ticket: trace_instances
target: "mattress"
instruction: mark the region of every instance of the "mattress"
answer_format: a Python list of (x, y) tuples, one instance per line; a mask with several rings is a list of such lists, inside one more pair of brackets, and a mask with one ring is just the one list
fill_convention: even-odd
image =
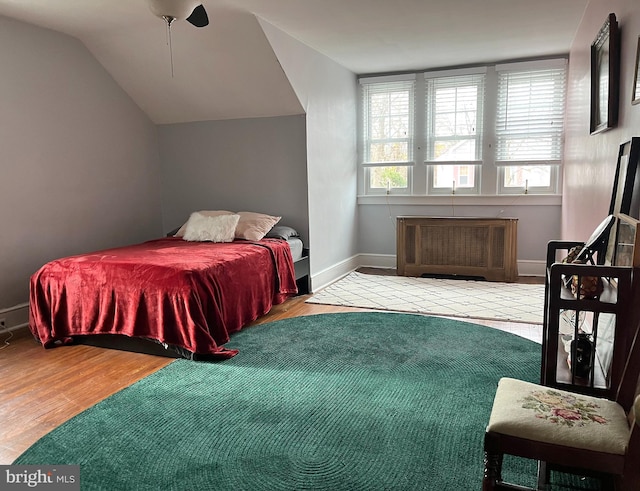
[(291, 250), (292, 257), (294, 262), (302, 258), (303, 252), (303, 247), (304, 249), (303, 243), (301, 239), (296, 237), (292, 237), (287, 239)]

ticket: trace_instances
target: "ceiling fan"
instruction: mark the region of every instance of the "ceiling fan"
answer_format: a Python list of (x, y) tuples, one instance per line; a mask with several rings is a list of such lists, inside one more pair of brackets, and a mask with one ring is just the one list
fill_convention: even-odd
[(171, 26), (174, 21), (183, 19), (197, 27), (204, 27), (208, 25), (209, 21), (207, 13), (203, 5), (197, 0), (147, 0), (147, 3), (152, 13), (165, 21), (167, 30), (167, 43), (169, 46), (171, 66), (171, 76), (174, 77), (173, 54), (171, 39)]
[(203, 5), (197, 0), (147, 0), (150, 9), (153, 14), (162, 19), (170, 26), (174, 21), (183, 19), (197, 27), (206, 27), (209, 23), (207, 13)]

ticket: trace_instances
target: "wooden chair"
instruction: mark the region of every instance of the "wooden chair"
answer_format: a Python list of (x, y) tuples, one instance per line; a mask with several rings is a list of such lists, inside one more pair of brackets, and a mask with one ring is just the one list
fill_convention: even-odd
[(640, 397), (638, 389), (640, 370), (640, 337), (637, 329), (614, 401), (507, 378), (500, 379), (484, 441), (485, 465), (482, 491), (501, 490), (527, 490), (532, 489), (501, 481), (503, 455), (513, 455), (538, 461), (538, 490), (546, 490), (551, 468), (576, 475), (600, 477), (607, 488), (622, 491), (640, 490)]

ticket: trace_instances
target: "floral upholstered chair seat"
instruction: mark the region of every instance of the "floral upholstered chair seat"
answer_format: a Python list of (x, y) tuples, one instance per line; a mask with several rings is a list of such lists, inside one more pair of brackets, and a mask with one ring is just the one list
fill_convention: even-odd
[(491, 432), (550, 444), (620, 455), (624, 455), (629, 441), (630, 427), (625, 411), (618, 403), (609, 400), (573, 393), (509, 378), (502, 378), (499, 383), (487, 430)]
[(638, 392), (638, 374), (640, 370), (640, 342), (635, 343), (628, 360), (627, 369), (617, 392), (616, 401), (580, 394), (509, 378), (502, 378), (499, 382), (484, 439), (484, 474), (482, 484), (482, 491), (534, 489), (505, 482), (502, 478), (503, 455), (514, 455), (538, 461), (537, 490), (548, 489), (551, 470), (599, 478), (604, 488), (619, 491), (640, 491), (640, 396)]

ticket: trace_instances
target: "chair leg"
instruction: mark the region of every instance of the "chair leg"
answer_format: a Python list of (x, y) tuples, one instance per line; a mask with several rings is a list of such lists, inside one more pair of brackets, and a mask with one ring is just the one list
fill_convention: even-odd
[(545, 491), (548, 489), (550, 477), (550, 470), (548, 467), (546, 462), (542, 461), (538, 461), (537, 484), (537, 491)]
[[(614, 487), (615, 491), (636, 491), (640, 489), (640, 467), (638, 464), (638, 459), (628, 455), (623, 474), (622, 476), (615, 476), (614, 481)], [(635, 454), (636, 458), (639, 454)]]
[(484, 474), (482, 491), (492, 491), (496, 488), (496, 484), (500, 483), (502, 479), (501, 475), (503, 458), (503, 454), (485, 451), (484, 458)]
[(616, 476), (613, 483), (612, 487), (606, 488), (605, 487), (606, 491), (637, 491), (640, 487), (640, 480), (631, 476), (632, 477), (624, 476)]

